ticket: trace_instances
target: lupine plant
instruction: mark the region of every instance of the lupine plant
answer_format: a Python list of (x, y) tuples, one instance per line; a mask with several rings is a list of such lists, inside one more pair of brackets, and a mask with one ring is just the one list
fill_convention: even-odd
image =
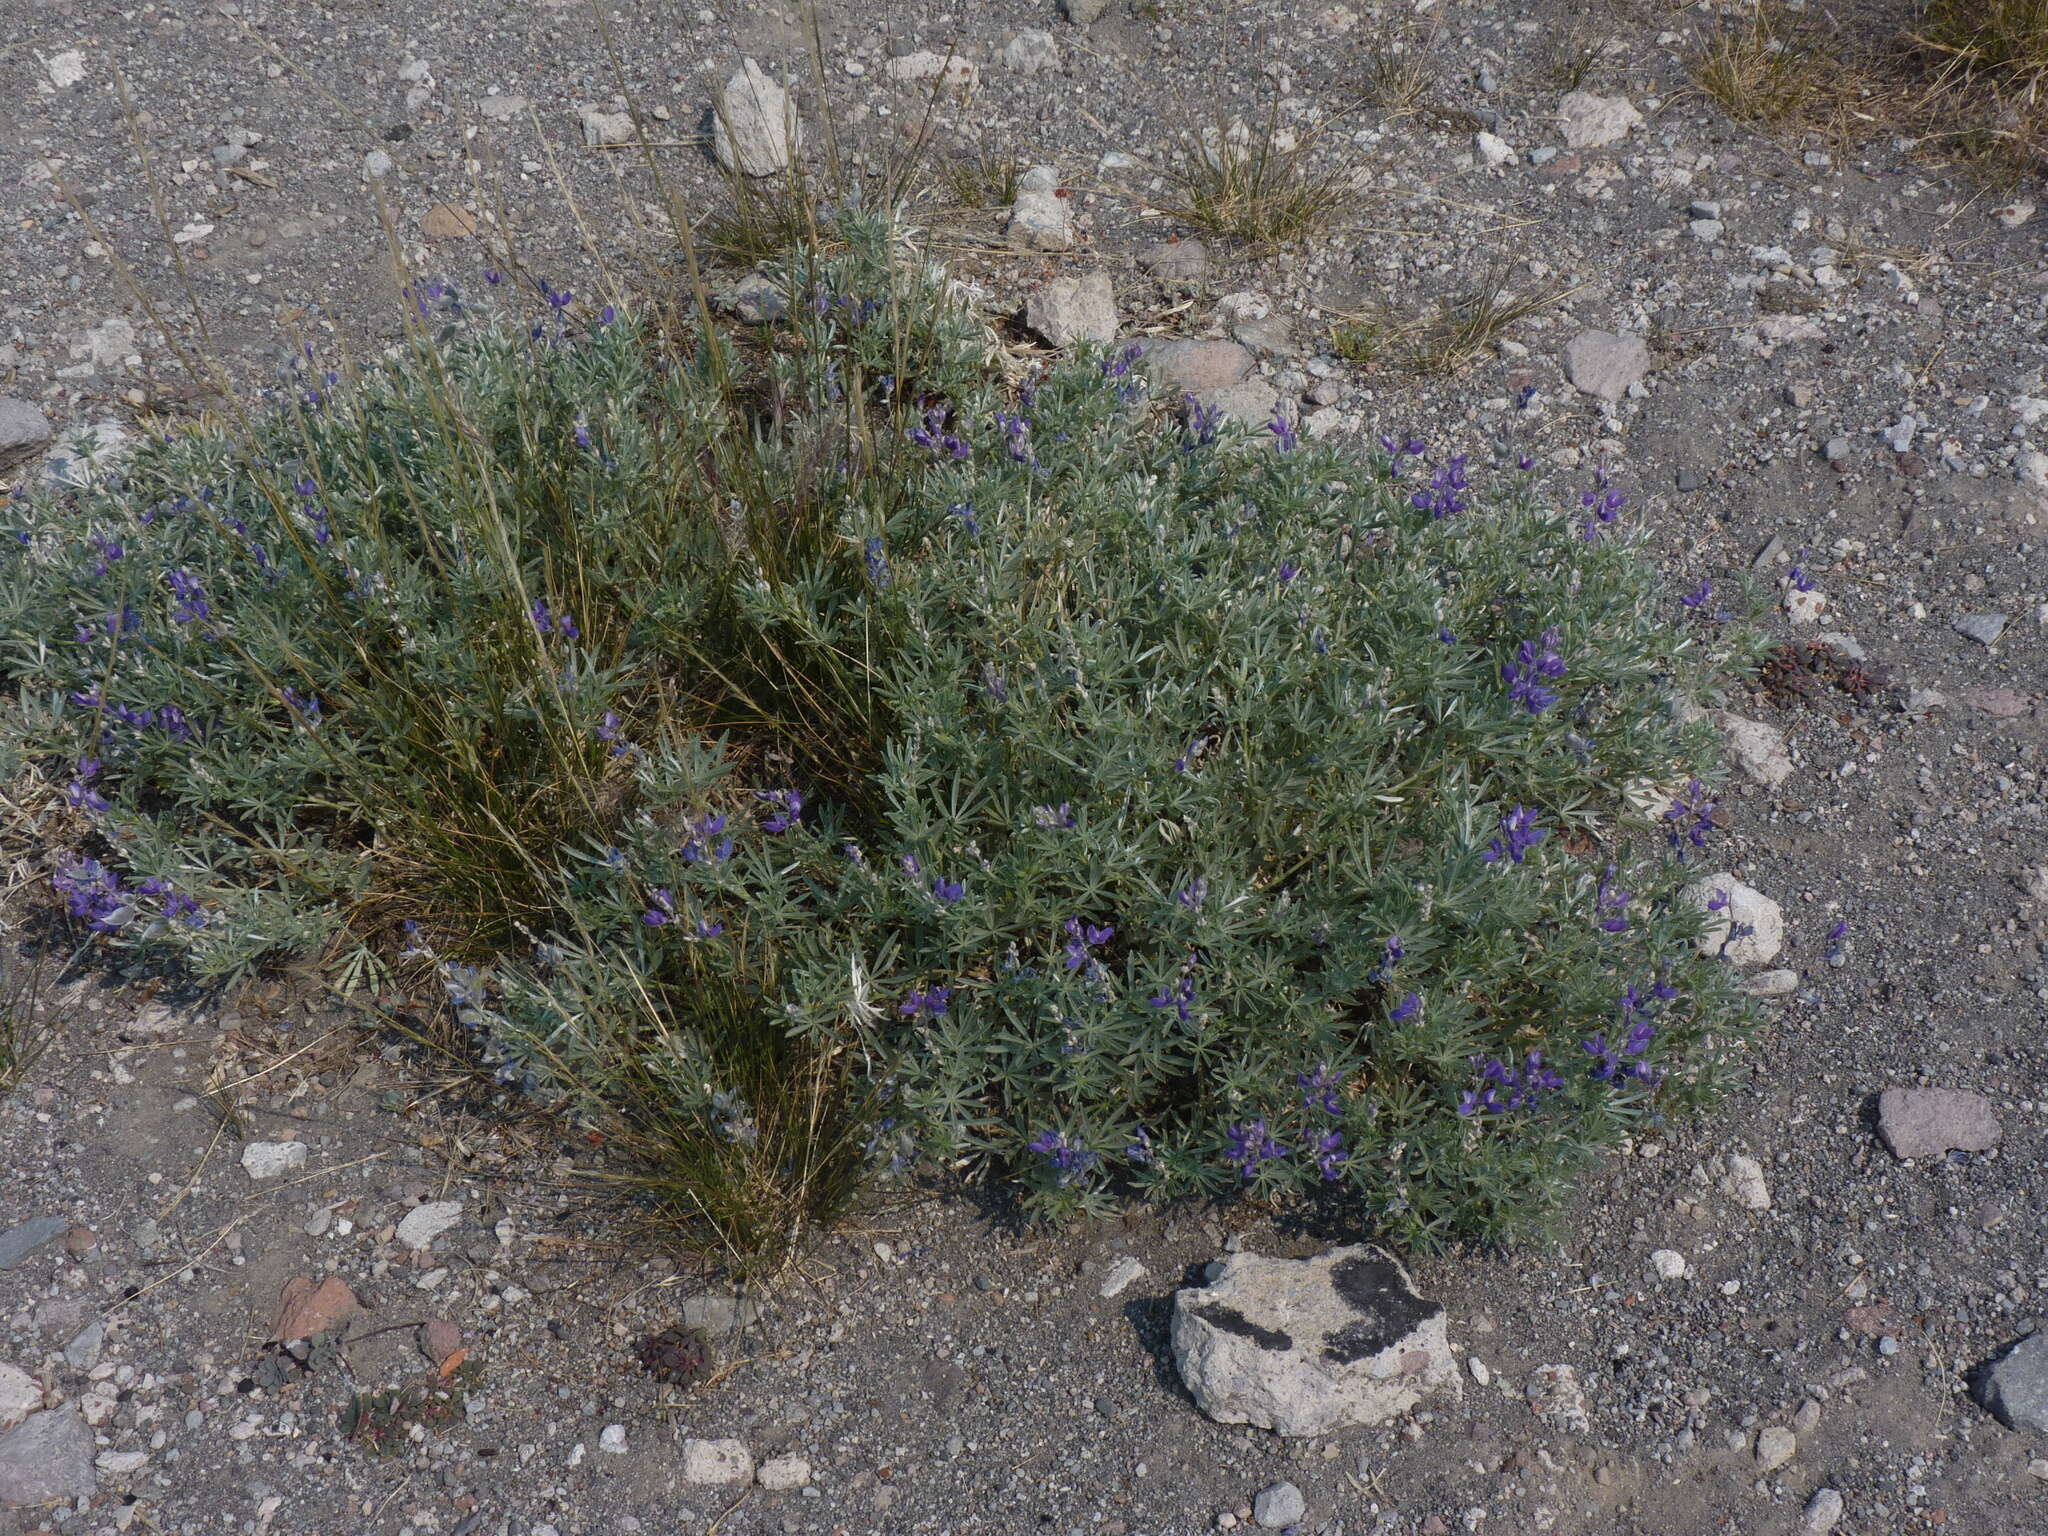
[[(1701, 693), (1736, 641), (1656, 588), (1636, 535), (1547, 502), (1525, 469), (1495, 468), (1413, 437), (1357, 460), (1152, 396), (1128, 354), (1082, 357), (1010, 389), (935, 276), (893, 264), (886, 229), (853, 221), (846, 256), (787, 268), (788, 316), (746, 343), (706, 334), (682, 357), (548, 294), (538, 324), (472, 316), (447, 295), (390, 367), (274, 409), (254, 437), (184, 436), (146, 448), (115, 485), (15, 507), (0, 591), (16, 760), (68, 794), (79, 835), (52, 873), (74, 915), (116, 941), (175, 946), (213, 975), (308, 951), (440, 970), (457, 1022), (499, 1080), (662, 1160), (662, 1207), (737, 1247), (777, 1243), (871, 1177), (922, 1166), (1014, 1181), (1041, 1215), (1105, 1210), (1125, 1197), (1340, 1194), (1370, 1226), (1416, 1242), (1500, 1236), (1538, 1224), (1596, 1149), (1706, 1092), (1745, 1015), (1677, 890), (1710, 823), (1709, 729), (1672, 724), (1674, 697)], [(1687, 786), (1668, 817), (1630, 828), (1628, 797), (1642, 783)]]

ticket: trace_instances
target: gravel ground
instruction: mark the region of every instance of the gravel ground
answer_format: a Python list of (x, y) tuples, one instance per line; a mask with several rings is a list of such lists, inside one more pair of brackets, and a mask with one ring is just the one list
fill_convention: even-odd
[[(0, 1532), (751, 1533), (1184, 1533), (1251, 1524), (1258, 1491), (1291, 1480), (1315, 1533), (1799, 1531), (2017, 1533), (2048, 1530), (2048, 1436), (2004, 1428), (1968, 1397), (1967, 1372), (2036, 1326), (2048, 1277), (2047, 875), (2040, 698), (2048, 685), (2048, 475), (2043, 220), (1883, 135), (1853, 146), (1760, 139), (1686, 89), (1673, 12), (1619, 3), (1597, 18), (1611, 42), (1581, 88), (1628, 98), (1645, 121), (1613, 144), (1569, 148), (1551, 59), (1582, 13), (1546, 3), (1431, 7), (1436, 112), (1360, 111), (1323, 142), (1357, 156), (1359, 195), (1339, 230), (1282, 256), (1214, 256), (1206, 281), (1162, 283), (1137, 258), (1178, 225), (1144, 206), (1177, 141), (1210, 111), (1328, 111), (1351, 100), (1385, 25), (1364, 7), (1114, 5), (1085, 28), (1048, 4), (995, 0), (961, 16), (843, 4), (825, 14), (827, 95), (850, 148), (878, 158), (920, 130), (930, 87), (891, 81), (888, 60), (953, 42), (980, 78), (931, 112), (943, 154), (979, 149), (1057, 168), (1081, 234), (1066, 254), (1007, 253), (1001, 211), (929, 210), (944, 252), (1004, 316), (1050, 277), (1107, 271), (1127, 330), (1249, 337), (1263, 382), (1322, 433), (1412, 431), (1495, 464), (1532, 453), (1574, 499), (1602, 462), (1650, 528), (1674, 593), (1751, 574), (1775, 597), (1796, 563), (1825, 606), (1781, 625), (1864, 653), (1877, 693), (1731, 704), (1789, 733), (1791, 777), (1731, 792), (1715, 863), (1783, 903), (1792, 983), (1724, 1108), (1634, 1145), (1592, 1182), (1556, 1248), (1422, 1260), (1416, 1281), (1444, 1306), (1469, 1379), (1399, 1424), (1298, 1443), (1207, 1422), (1179, 1384), (1163, 1337), (1172, 1290), (1227, 1245), (1306, 1255), (1319, 1240), (1245, 1207), (1024, 1236), (944, 1193), (819, 1243), (790, 1280), (743, 1301), (624, 1246), (567, 1155), (483, 1121), (283, 986), (189, 1013), (118, 977), (62, 993), (63, 1039), (0, 1112), (10, 1167), (0, 1227), (51, 1216), (47, 1242), (0, 1274), (0, 1355), (92, 1431), (36, 1465), (96, 1462), (96, 1494), (0, 1515)], [(711, 208), (719, 183), (699, 148), (662, 148), (659, 187), (635, 152), (585, 147), (578, 111), (629, 91), (683, 142), (741, 56), (809, 78), (792, 14), (729, 5), (615, 13), (616, 70), (587, 9), (563, 4), (117, 6), (11, 0), (0, 58), (0, 392), (36, 401), (59, 427), (201, 408), (213, 383), (179, 361), (203, 346), (235, 391), (268, 388), (301, 344), (362, 356), (397, 334), (393, 261), (468, 285), (505, 259), (584, 293), (669, 281), (662, 207)], [(1337, 360), (1332, 325), (1377, 305), (1414, 317), (1499, 264), (1511, 285), (1576, 284), (1449, 383)], [(1921, 1084), (1980, 1094), (2003, 1127), (1996, 1149), (1899, 1160), (1877, 1136), (1876, 1095)], [(264, 1349), (287, 1280), (333, 1273), (364, 1303), (341, 1358), (296, 1363)], [(453, 1325), (469, 1355), (447, 1365), (446, 1421), (345, 1442), (335, 1417), (354, 1393), (440, 1380)], [(686, 1317), (726, 1335), (719, 1378), (687, 1391), (656, 1384), (632, 1360), (640, 1337)], [(695, 1484), (688, 1442), (731, 1437), (804, 1488)], [(1533, 1410), (1529, 1391), (1545, 1366), (1571, 1366), (1585, 1403)], [(1059, 65), (1029, 74), (1003, 61), (1023, 28), (1051, 34)], [(250, 1145), (292, 1142), (275, 1177), (252, 1178)], [(1126, 1255), (1145, 1273), (1111, 1298), (1102, 1279)]]

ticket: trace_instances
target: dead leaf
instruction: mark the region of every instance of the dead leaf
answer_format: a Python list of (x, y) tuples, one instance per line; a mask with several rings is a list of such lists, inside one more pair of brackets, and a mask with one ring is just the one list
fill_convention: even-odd
[(439, 203), (430, 208), (421, 220), (422, 233), (430, 240), (446, 240), (475, 235), (478, 226), (476, 216), (460, 206), (449, 203)]
[(427, 1359), (439, 1367), (452, 1355), (463, 1350), (462, 1330), (453, 1323), (439, 1319), (426, 1321), (421, 1330), (420, 1347)]
[(470, 1350), (465, 1346), (455, 1350), (440, 1363), (439, 1376), (444, 1381), (449, 1380), (465, 1361)]
[(296, 1276), (287, 1281), (281, 1292), (277, 1316), (270, 1335), (274, 1342), (309, 1338), (335, 1329), (360, 1310), (360, 1304), (346, 1283), (332, 1274), (317, 1283), (305, 1276)]

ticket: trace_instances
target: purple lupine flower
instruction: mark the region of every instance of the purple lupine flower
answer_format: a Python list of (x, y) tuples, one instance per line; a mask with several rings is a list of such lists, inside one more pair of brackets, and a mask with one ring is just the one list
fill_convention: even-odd
[(1604, 1081), (1613, 1079), (1621, 1069), (1618, 1053), (1610, 1046), (1606, 1032), (1601, 1031), (1581, 1042), (1581, 1047), (1593, 1060), (1592, 1072), (1595, 1077)]
[(1073, 829), (1077, 824), (1068, 802), (1060, 802), (1057, 807), (1046, 805), (1034, 806), (1033, 815), (1034, 824), (1040, 829)]
[(914, 880), (921, 878), (922, 872), (921, 863), (914, 854), (906, 853), (900, 858), (900, 867), (906, 876)]
[(1390, 1013), (1390, 1018), (1395, 1022), (1409, 1022), (1421, 1014), (1422, 1002), (1419, 993), (1409, 990)]
[(92, 543), (99, 557), (93, 569), (93, 575), (97, 577), (106, 575), (112, 564), (122, 559), (125, 553), (125, 546), (96, 531), (92, 536)]
[(1589, 512), (1583, 535), (1587, 542), (1595, 541), (1615, 524), (1622, 509), (1627, 503), (1627, 498), (1611, 487), (1607, 468), (1603, 465), (1595, 470), (1595, 486), (1582, 494), (1581, 504)]
[(864, 555), (867, 572), (871, 583), (878, 589), (886, 589), (890, 583), (890, 571), (884, 552), (884, 541), (878, 536), (870, 536), (865, 540)]
[(720, 937), (724, 931), (723, 923), (699, 917), (693, 929), (693, 937), (700, 941), (708, 941)]
[(1301, 573), (1301, 568), (1290, 561), (1283, 561), (1275, 572), (1276, 578), (1281, 585), (1291, 584)]
[(1341, 1113), (1342, 1106), (1338, 1091), (1342, 1085), (1342, 1078), (1326, 1064), (1320, 1064), (1313, 1074), (1305, 1073), (1297, 1074), (1295, 1080), (1302, 1093), (1301, 1103), (1304, 1110), (1334, 1116)]
[(1273, 418), (1267, 423), (1267, 428), (1275, 437), (1277, 450), (1284, 452), (1293, 450), (1298, 446), (1299, 437), (1293, 422), (1286, 416), (1284, 408), (1276, 408)]
[(587, 421), (580, 416), (574, 423), (572, 433), (572, 440), (577, 448), (584, 451), (589, 451), (593, 445)]
[(1448, 628), (1440, 626), (1437, 631), (1437, 638), (1440, 643), (1449, 646), (1458, 644), (1458, 636)]
[(1212, 446), (1217, 440), (1226, 415), (1221, 405), (1206, 406), (1198, 402), (1193, 393), (1184, 395), (1186, 429), (1190, 436), (1189, 449)]
[(1206, 900), (1209, 888), (1206, 877), (1197, 876), (1175, 891), (1175, 898), (1184, 909), (1191, 911), (1199, 910)]
[(1556, 1091), (1564, 1086), (1563, 1077), (1545, 1065), (1543, 1051), (1531, 1049), (1520, 1066), (1511, 1066), (1499, 1057), (1473, 1058), (1481, 1080), (1481, 1088), (1465, 1095), (1459, 1106), (1460, 1115), (1507, 1113), (1534, 1104), (1539, 1094)]
[(485, 268), (482, 274), (487, 284), (494, 287), (499, 285), (502, 281), (503, 274), (494, 268)]
[(936, 987), (926, 990), (912, 990), (899, 1007), (900, 1016), (915, 1019), (934, 1019), (947, 1014), (953, 988), (948, 987)]
[(664, 926), (673, 920), (676, 913), (671, 891), (666, 888), (656, 888), (652, 893), (652, 904), (642, 915), (642, 923), (651, 927)]
[[(1105, 358), (1100, 365), (1104, 378), (1119, 379), (1128, 375), (1132, 367), (1143, 355), (1143, 345), (1138, 343), (1128, 343), (1115, 353)], [(1031, 402), (1025, 401), (1028, 409)]]
[(1260, 1119), (1231, 1126), (1228, 1130), (1229, 1147), (1225, 1154), (1225, 1160), (1238, 1168), (1245, 1179), (1252, 1179), (1264, 1163), (1286, 1157), (1286, 1149), (1270, 1135), (1265, 1119)]
[(1380, 982), (1390, 979), (1394, 971), (1405, 957), (1405, 947), (1399, 934), (1392, 934), (1384, 941), (1382, 962), (1369, 973), (1369, 981)]
[(940, 904), (948, 906), (955, 905), (964, 898), (965, 892), (964, 882), (947, 879), (942, 876), (934, 878), (931, 887), (931, 893)]
[(101, 770), (100, 759), (90, 757), (80, 760), (74, 772), (74, 776), (65, 791), (66, 802), (74, 808), (93, 814), (102, 814), (110, 808), (109, 803), (91, 784)]
[(795, 789), (755, 791), (756, 800), (775, 806), (776, 810), (762, 823), (762, 830), (771, 834), (779, 834), (787, 831), (799, 824), (804, 802), (801, 792)]
[(1788, 582), (1791, 589), (1803, 593), (1810, 592), (1815, 588), (1812, 579), (1801, 565), (1793, 565), (1788, 574)]
[(1069, 972), (1077, 971), (1090, 964), (1092, 950), (1106, 944), (1114, 935), (1115, 929), (1110, 926), (1098, 926), (1084, 923), (1078, 918), (1068, 918), (1062, 927), (1068, 938), (1065, 947), (1065, 969)]
[(1429, 487), (1414, 492), (1409, 503), (1418, 510), (1429, 512), (1433, 519), (1441, 520), (1465, 511), (1469, 505), (1456, 494), (1468, 488), (1469, 483), (1465, 468), (1469, 457), (1460, 453), (1435, 470)]
[(1091, 1150), (1071, 1142), (1064, 1132), (1045, 1131), (1028, 1143), (1029, 1149), (1046, 1159), (1049, 1169), (1057, 1175), (1057, 1182), (1064, 1187), (1084, 1176), (1097, 1160), (1097, 1155)]
[(1038, 462), (1030, 444), (1031, 423), (1029, 419), (1018, 414), (998, 412), (995, 417), (995, 423), (1004, 436), (1006, 457), (1011, 461), (1037, 467)]
[(1601, 878), (1596, 891), (1596, 916), (1603, 931), (1616, 934), (1625, 932), (1631, 927), (1625, 912), (1632, 898), (1630, 892), (1614, 883), (1615, 867), (1609, 863)]
[(1196, 994), (1192, 976), (1183, 975), (1179, 980), (1148, 999), (1150, 1006), (1157, 1010), (1173, 1009), (1180, 1023), (1185, 1024), (1192, 1022), (1192, 1012)]
[(1524, 454), (1518, 457), (1516, 467), (1518, 471), (1526, 472), (1535, 468), (1536, 460), (1533, 455)]
[(975, 513), (975, 504), (971, 501), (964, 501), (950, 505), (947, 509), (950, 515), (958, 517), (969, 537), (979, 537), (980, 526)]
[(679, 852), (684, 864), (695, 864), (708, 858), (717, 864), (729, 860), (733, 851), (733, 839), (725, 834), (728, 819), (722, 814), (706, 813), (703, 817), (685, 819), (685, 828), (689, 835)]
[(1673, 801), (1664, 813), (1667, 841), (1683, 860), (1686, 845), (1703, 850), (1714, 827), (1712, 816), (1716, 803), (1706, 797), (1706, 789), (1695, 777), (1689, 780), (1685, 791)]
[(1712, 589), (1711, 581), (1703, 578), (1695, 588), (1681, 595), (1680, 602), (1689, 609), (1697, 609), (1707, 602), (1711, 595)]
[(122, 891), (119, 877), (94, 860), (81, 858), (57, 870), (52, 876), (51, 886), (66, 898), (67, 912), (74, 918), (86, 918), (93, 932), (107, 932), (122, 926), (133, 913), (128, 898)]
[(182, 568), (167, 572), (166, 579), (178, 603), (173, 612), (173, 618), (179, 623), (191, 623), (210, 616), (210, 607), (201, 584)]
[(1522, 640), (1514, 659), (1502, 665), (1501, 676), (1509, 688), (1509, 698), (1533, 715), (1541, 714), (1557, 702), (1558, 695), (1544, 684), (1562, 677), (1568, 668), (1556, 648), (1559, 637), (1558, 627), (1552, 626), (1545, 629), (1537, 640)]
[(530, 620), (536, 632), (544, 635), (552, 632), (554, 625), (548, 606), (544, 600), (536, 599), (531, 605), (529, 612)]
[(1518, 864), (1524, 862), (1527, 853), (1547, 836), (1546, 830), (1537, 825), (1535, 811), (1518, 804), (1510, 814), (1499, 821), (1501, 836), (1494, 838), (1481, 856), (1486, 863), (1498, 862), (1504, 857)]
[(1344, 1146), (1341, 1130), (1331, 1130), (1318, 1137), (1312, 1137), (1305, 1146), (1305, 1152), (1312, 1157), (1323, 1179), (1334, 1182), (1342, 1176), (1342, 1167), (1348, 1160), (1348, 1153)]
[(616, 310), (612, 304), (606, 304), (601, 311), (597, 321), (597, 326), (601, 328), (610, 326), (616, 320)]
[(1420, 457), (1427, 454), (1428, 448), (1426, 441), (1412, 434), (1398, 441), (1393, 436), (1382, 434), (1379, 439), (1380, 445), (1389, 457), (1388, 475), (1390, 479), (1398, 479), (1402, 476), (1404, 459)]
[(297, 714), (310, 721), (319, 719), (321, 714), (321, 704), (316, 696), (301, 695), (287, 685), (281, 688), (281, 695), (287, 706)]
[(1151, 1165), (1155, 1160), (1155, 1153), (1151, 1136), (1147, 1130), (1142, 1127), (1136, 1127), (1133, 1133), (1132, 1139), (1124, 1149), (1123, 1155), (1128, 1160), (1141, 1165)]

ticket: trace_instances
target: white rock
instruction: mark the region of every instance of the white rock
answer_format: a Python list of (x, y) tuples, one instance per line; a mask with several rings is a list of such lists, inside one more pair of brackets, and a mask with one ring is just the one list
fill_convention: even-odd
[(2037, 208), (2033, 199), (2020, 198), (1999, 207), (1993, 213), (1993, 217), (2006, 228), (2017, 228), (2029, 221)]
[(1067, 200), (1059, 197), (1056, 190), (1039, 190), (1027, 188), (1020, 183), (1020, 190), (1011, 210), (1005, 234), (1012, 247), (1025, 250), (1058, 251), (1069, 249), (1075, 243), (1072, 215)]
[(395, 162), (389, 153), (380, 149), (368, 152), (363, 159), (362, 174), (366, 180), (380, 180), (390, 175), (395, 167)]
[(0, 474), (32, 458), (44, 451), (52, 441), (52, 426), (41, 409), (28, 401), (10, 397), (0, 397)]
[(85, 54), (80, 50), (65, 50), (50, 56), (44, 63), (45, 72), (52, 86), (60, 90), (69, 88), (81, 82), (86, 76)]
[[(1777, 956), (1783, 944), (1783, 916), (1779, 904), (1723, 871), (1694, 880), (1683, 892), (1684, 899), (1706, 914), (1707, 924), (1697, 943), (1703, 955), (1723, 955), (1737, 966), (1763, 965)], [(1731, 936), (1737, 924), (1748, 930), (1737, 936)]]
[(1060, 62), (1060, 51), (1057, 41), (1051, 33), (1042, 29), (1026, 28), (1011, 38), (1003, 46), (1001, 57), (1006, 68), (1019, 74), (1034, 74), (1057, 69)]
[(801, 132), (793, 100), (750, 57), (727, 81), (720, 95), (720, 109), (714, 113), (713, 150), (720, 164), (754, 177), (773, 175), (789, 169), (801, 144)]
[(585, 144), (591, 148), (632, 143), (637, 135), (632, 114), (626, 111), (611, 111), (585, 104), (577, 109)]
[(1261, 1490), (1254, 1498), (1254, 1518), (1261, 1529), (1280, 1530), (1294, 1526), (1306, 1517), (1307, 1507), (1303, 1492), (1291, 1482), (1280, 1482)]
[(1492, 133), (1481, 131), (1474, 136), (1474, 147), (1481, 159), (1490, 166), (1499, 166), (1517, 163), (1517, 153), (1507, 141)]
[(1826, 614), (1828, 603), (1826, 595), (1817, 589), (1803, 590), (1795, 587), (1787, 589), (1783, 598), (1783, 610), (1795, 624), (1810, 625), (1820, 622)]
[(1561, 1363), (1537, 1367), (1527, 1394), (1532, 1410), (1538, 1418), (1555, 1428), (1569, 1433), (1586, 1434), (1590, 1429), (1590, 1417), (1586, 1397), (1573, 1367)]
[(1720, 1181), (1721, 1191), (1745, 1208), (1756, 1211), (1769, 1210), (1772, 1205), (1772, 1199), (1761, 1165), (1755, 1158), (1742, 1154), (1730, 1154), (1723, 1161), (1724, 1172)]
[(1783, 1426), (1766, 1426), (1757, 1436), (1755, 1455), (1760, 1470), (1766, 1473), (1777, 1470), (1791, 1460), (1797, 1451), (1797, 1438), (1791, 1430)]
[(1684, 1256), (1675, 1250), (1661, 1249), (1653, 1252), (1650, 1256), (1651, 1267), (1660, 1281), (1676, 1281), (1685, 1279), (1690, 1273), (1690, 1267)]
[(1647, 375), (1651, 360), (1646, 342), (1638, 335), (1589, 329), (1576, 335), (1566, 344), (1563, 356), (1567, 375), (1574, 388), (1605, 401), (1616, 402)]
[(140, 362), (135, 326), (125, 318), (113, 317), (80, 334), (70, 347), (71, 357), (88, 361), (92, 368), (103, 372), (117, 370)]
[(424, 1203), (409, 1210), (397, 1225), (396, 1234), (399, 1241), (407, 1247), (416, 1251), (428, 1248), (438, 1237), (451, 1229), (461, 1221), (464, 1207), (460, 1200)]
[(1055, 278), (1033, 293), (1026, 306), (1026, 322), (1029, 328), (1055, 347), (1067, 347), (1078, 341), (1111, 342), (1117, 335), (1118, 319), (1111, 281), (1107, 272), (1098, 270), (1084, 275)]
[(515, 94), (500, 94), (484, 97), (479, 101), (478, 108), (480, 115), (487, 119), (495, 121), (508, 121), (526, 116), (530, 108), (528, 98)]
[(885, 65), (885, 71), (892, 79), (911, 82), (928, 81), (943, 78), (945, 85), (965, 89), (975, 84), (978, 74), (976, 65), (956, 54), (941, 55), (928, 50), (920, 50), (909, 54), (889, 59)]
[(1833, 1488), (1823, 1487), (1814, 1493), (1805, 1506), (1801, 1519), (1801, 1531), (1812, 1536), (1822, 1536), (1834, 1528), (1844, 1512), (1843, 1494)]
[(599, 1448), (601, 1452), (624, 1455), (628, 1449), (626, 1428), (620, 1424), (614, 1424), (603, 1427), (599, 1439)]
[(1114, 1298), (1147, 1273), (1143, 1263), (1134, 1257), (1125, 1255), (1112, 1262), (1105, 1272), (1097, 1292), (1104, 1299)]
[(13, 1428), (42, 1406), (43, 1392), (39, 1383), (27, 1373), (10, 1364), (0, 1363), (0, 1432)]
[(1475, 1356), (1468, 1359), (1467, 1365), (1468, 1371), (1475, 1383), (1482, 1388), (1490, 1385), (1493, 1378), (1490, 1368), (1479, 1358)]
[(1742, 772), (1753, 782), (1766, 787), (1776, 787), (1792, 774), (1793, 766), (1784, 733), (1776, 727), (1723, 711), (1715, 717), (1730, 755)]
[(244, 1145), (240, 1162), (251, 1179), (261, 1181), (281, 1176), (306, 1164), (309, 1149), (301, 1142), (252, 1142)]
[(804, 1488), (811, 1482), (811, 1467), (807, 1460), (793, 1456), (770, 1458), (760, 1466), (757, 1478), (761, 1487), (772, 1490), (786, 1490)]
[(2048, 492), (2048, 453), (2029, 448), (2021, 451), (2016, 457), (2014, 463), (2015, 476), (2023, 484), (2037, 491)]
[(1757, 973), (1748, 979), (1744, 988), (1750, 995), (1760, 997), (1777, 997), (1789, 995), (1797, 990), (1799, 979), (1798, 971), (1789, 969), (1775, 969)]
[(1620, 96), (1606, 97), (1575, 91), (1564, 97), (1558, 113), (1567, 149), (1579, 149), (1600, 147), (1626, 137), (1631, 130), (1642, 125), (1644, 119), (1628, 98)]
[(98, 1453), (95, 1459), (95, 1466), (100, 1473), (112, 1476), (126, 1476), (140, 1469), (149, 1459), (149, 1452), (140, 1450), (110, 1451)]
[(1344, 1426), (1377, 1424), (1406, 1411), (1431, 1390), (1459, 1390), (1442, 1305), (1417, 1297), (1408, 1274), (1389, 1253), (1372, 1245), (1331, 1249), (1309, 1260), (1288, 1260), (1241, 1252), (1222, 1259), (1210, 1284), (1177, 1292), (1170, 1338), (1180, 1373), (1203, 1411), (1218, 1422), (1251, 1424), (1291, 1436), (1318, 1435)]
[(682, 1476), (685, 1481), (697, 1485), (743, 1485), (754, 1481), (755, 1464), (751, 1453), (744, 1443), (736, 1438), (708, 1439), (687, 1438), (683, 1443)]

